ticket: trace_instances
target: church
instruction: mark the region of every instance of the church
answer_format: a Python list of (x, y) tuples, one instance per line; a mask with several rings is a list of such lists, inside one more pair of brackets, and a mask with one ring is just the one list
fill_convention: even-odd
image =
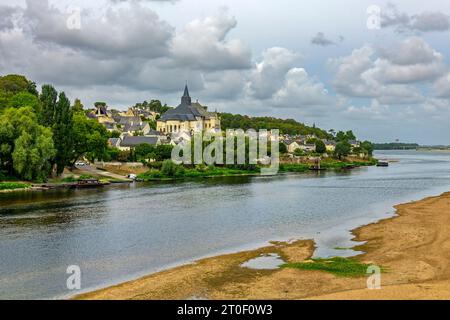
[(173, 109), (171, 109), (164, 113), (157, 121), (157, 130), (163, 133), (174, 133), (183, 132), (194, 133), (204, 131), (213, 131), (220, 130), (220, 120), (217, 112), (209, 112), (207, 107), (202, 105), (198, 102), (192, 103), (187, 84), (186, 84), (180, 105)]

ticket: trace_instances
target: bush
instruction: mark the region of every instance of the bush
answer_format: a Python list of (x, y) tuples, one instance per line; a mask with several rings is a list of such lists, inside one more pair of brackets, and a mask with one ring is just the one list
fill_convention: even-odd
[(171, 177), (175, 175), (177, 168), (177, 166), (174, 162), (170, 160), (165, 160), (162, 165), (161, 169), (161, 173), (165, 176)]
[(92, 179), (93, 177), (92, 175), (86, 174), (82, 174), (84, 175), (80, 175), (78, 179), (79, 180)]
[(69, 183), (71, 182), (75, 182), (78, 180), (72, 175), (67, 177), (66, 177), (61, 180), (63, 182)]

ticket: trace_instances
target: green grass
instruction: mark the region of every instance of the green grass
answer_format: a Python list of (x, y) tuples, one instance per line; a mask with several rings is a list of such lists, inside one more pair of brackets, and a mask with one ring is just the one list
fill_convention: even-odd
[(325, 259), (317, 258), (310, 261), (298, 263), (288, 263), (281, 266), (283, 268), (292, 268), (304, 270), (310, 270), (323, 271), (331, 273), (337, 276), (344, 277), (361, 277), (367, 275), (367, 268), (371, 265), (362, 263), (350, 258), (335, 257), (333, 258)]
[(310, 164), (280, 164), (279, 171), (282, 172), (305, 172), (310, 170)]
[(70, 183), (77, 182), (77, 179), (72, 175), (67, 177), (66, 177), (60, 180), (63, 183)]
[(8, 182), (0, 182), (0, 190), (8, 190), (21, 189), (25, 189), (31, 187), (31, 185), (26, 183)]
[(342, 247), (338, 246), (333, 248), (335, 250), (352, 250), (352, 248), (348, 247)]
[(138, 178), (145, 181), (154, 180), (169, 180), (189, 178), (197, 178), (218, 177), (222, 177), (240, 175), (258, 174), (260, 171), (259, 167), (252, 170), (247, 170), (237, 169), (222, 167), (207, 167), (205, 168), (183, 168), (175, 171), (175, 173), (171, 176), (163, 174), (160, 170), (152, 169), (145, 173), (138, 175)]

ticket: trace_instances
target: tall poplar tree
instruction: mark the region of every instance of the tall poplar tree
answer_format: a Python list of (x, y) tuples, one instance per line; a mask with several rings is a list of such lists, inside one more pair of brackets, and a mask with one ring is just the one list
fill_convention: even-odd
[(54, 123), (55, 112), (57, 100), (57, 96), (58, 94), (54, 87), (50, 85), (43, 85), (42, 90), (40, 95), (40, 99), (42, 103), (42, 113), (40, 119), (41, 119), (41, 123), (45, 126), (51, 127)]
[(60, 92), (54, 114), (54, 122), (52, 127), (53, 131), (53, 138), (56, 151), (55, 161), (57, 173), (59, 176), (63, 171), (65, 166), (69, 164), (72, 156), (74, 146), (73, 139), (73, 112), (69, 101), (64, 92)]

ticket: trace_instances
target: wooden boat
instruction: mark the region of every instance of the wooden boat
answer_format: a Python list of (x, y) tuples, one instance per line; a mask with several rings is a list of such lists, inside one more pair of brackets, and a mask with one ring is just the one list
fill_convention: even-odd
[(98, 180), (98, 179), (93, 178), (89, 178), (87, 179), (83, 179), (79, 180), (76, 184), (73, 185), (73, 187), (78, 188), (84, 188), (99, 187), (105, 185)]

